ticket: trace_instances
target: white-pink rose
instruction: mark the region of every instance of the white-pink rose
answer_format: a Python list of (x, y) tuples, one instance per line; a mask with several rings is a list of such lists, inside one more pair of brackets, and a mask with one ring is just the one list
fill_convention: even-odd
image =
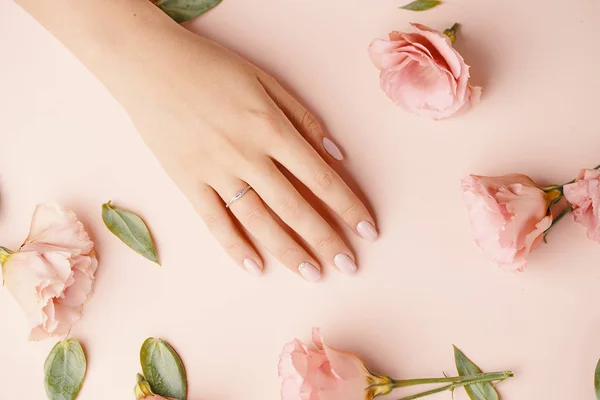
[(376, 395), (387, 394), (392, 389), (387, 386), (376, 384), (385, 378), (372, 375), (356, 355), (331, 348), (324, 343), (319, 331), (316, 327), (313, 331), (313, 342), (317, 349), (312, 349), (297, 339), (285, 346), (280, 357), (279, 368), (279, 374), (283, 381), (282, 383), (281, 400), (372, 400)]
[(27, 316), (31, 327), (30, 340), (41, 340), (51, 336), (67, 334), (73, 325), (81, 316), (83, 305), (91, 294), (94, 278), (98, 263), (94, 251), (94, 245), (81, 223), (73, 212), (56, 204), (44, 204), (37, 207), (33, 216), (29, 235), (20, 250), (9, 257), (2, 265), (3, 277), (6, 286)]
[(527, 264), (526, 257), (539, 246), (543, 239), (543, 234), (552, 224), (552, 217), (549, 212), (550, 196), (536, 186), (535, 182), (525, 175), (516, 174), (497, 177), (488, 177), (471, 175), (463, 180), (462, 185), (463, 197), (469, 213), (475, 239), (480, 248), (495, 262), (506, 269), (514, 271), (523, 269)]
[(576, 221), (587, 228), (587, 234), (590, 239), (600, 242), (600, 170), (582, 170), (579, 175), (575, 183), (565, 185), (563, 189), (565, 197), (569, 203), (573, 206), (573, 216)]
[(420, 24), (410, 24), (416, 29), (416, 33), (391, 32), (389, 36), (390, 40), (377, 39), (372, 42), (369, 48), (369, 53), (372, 61), (381, 72), (380, 77), (381, 88), (396, 104), (417, 115), (437, 119), (446, 118), (479, 103), (482, 88), (470, 86), (469, 81), (470, 75), (468, 66), (461, 55), (454, 49), (449, 38), (444, 34)]

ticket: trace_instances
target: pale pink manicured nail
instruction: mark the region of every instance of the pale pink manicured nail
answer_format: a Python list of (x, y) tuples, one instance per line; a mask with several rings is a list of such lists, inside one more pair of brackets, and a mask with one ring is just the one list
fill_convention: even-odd
[(342, 153), (336, 144), (328, 138), (326, 136), (322, 141), (322, 145), (329, 155), (330, 155), (335, 159), (339, 161), (343, 160), (344, 158)]
[(246, 268), (249, 273), (255, 276), (261, 276), (263, 275), (263, 271), (259, 265), (258, 263), (257, 263), (253, 260), (249, 258), (245, 258), (243, 262), (244, 267)]
[(321, 277), (321, 273), (320, 272), (315, 266), (310, 263), (306, 262), (304, 262), (299, 265), (298, 269), (301, 274), (306, 280), (310, 282), (314, 282), (318, 281)]
[(367, 221), (361, 221), (357, 226), (357, 230), (360, 235), (365, 239), (369, 240), (370, 241), (375, 241), (378, 237), (378, 233), (374, 226), (369, 222)]
[(345, 274), (352, 275), (356, 273), (357, 267), (355, 263), (349, 255), (340, 253), (334, 257), (334, 262), (337, 267)]

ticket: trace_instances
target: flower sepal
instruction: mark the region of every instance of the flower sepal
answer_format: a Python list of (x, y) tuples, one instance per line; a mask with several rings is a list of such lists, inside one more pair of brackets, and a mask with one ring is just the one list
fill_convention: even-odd
[(4, 247), (0, 246), (0, 285), (3, 285), (4, 283), (2, 276), (3, 276), (2, 272), (4, 263), (9, 259), (14, 252)]
[(149, 396), (154, 396), (154, 393), (153, 393), (149, 384), (144, 378), (141, 374), (137, 374), (137, 382), (138, 382), (134, 389), (134, 393), (136, 397), (137, 400), (140, 400), (145, 398)]
[(367, 378), (369, 386), (366, 390), (366, 400), (371, 400), (379, 396), (384, 396), (390, 394), (394, 389), (394, 380), (388, 376), (384, 376), (376, 375), (367, 370), (371, 374)]

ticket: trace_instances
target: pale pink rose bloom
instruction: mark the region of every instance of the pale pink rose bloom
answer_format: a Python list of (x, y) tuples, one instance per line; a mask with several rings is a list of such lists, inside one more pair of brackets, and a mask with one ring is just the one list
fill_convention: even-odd
[(3, 266), (3, 278), (7, 287), (28, 318), (31, 326), (30, 340), (41, 340), (51, 336), (67, 334), (73, 325), (81, 316), (83, 305), (92, 292), (92, 286), (98, 263), (94, 251), (94, 246), (83, 226), (72, 211), (55, 204), (44, 204), (37, 207), (33, 216), (29, 235), (19, 251), (7, 259)]
[(573, 207), (573, 214), (575, 221), (587, 227), (587, 234), (590, 239), (600, 242), (600, 170), (582, 170), (579, 175), (575, 183), (564, 186), (563, 190), (566, 199)]
[(420, 24), (410, 24), (416, 29), (417, 33), (390, 32), (390, 40), (376, 39), (370, 44), (369, 53), (372, 61), (381, 72), (380, 77), (381, 88), (396, 104), (417, 115), (435, 119), (444, 119), (478, 104), (481, 96), (481, 87), (470, 87), (469, 80), (470, 76), (469, 67), (461, 56), (453, 47), (449, 38), (444, 34)]
[(480, 248), (495, 262), (504, 268), (512, 271), (521, 270), (527, 265), (526, 257), (539, 246), (543, 239), (543, 233), (552, 225), (552, 217), (549, 213), (550, 198), (545, 192), (537, 187), (534, 181), (524, 175), (516, 174), (497, 177), (488, 177), (471, 175), (462, 181), (463, 197), (469, 212), (475, 239)]
[(363, 400), (373, 398), (368, 392), (370, 374), (360, 359), (352, 354), (333, 349), (324, 344), (318, 329), (313, 329), (313, 339), (316, 349), (310, 349), (297, 339), (285, 346), (280, 357), (279, 368), (279, 375), (283, 380), (282, 385), (281, 400)]

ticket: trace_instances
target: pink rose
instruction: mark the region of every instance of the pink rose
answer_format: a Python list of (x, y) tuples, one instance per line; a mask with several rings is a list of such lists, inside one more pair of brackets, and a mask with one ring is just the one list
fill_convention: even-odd
[(2, 267), (5, 284), (28, 318), (31, 326), (30, 340), (41, 340), (51, 336), (67, 334), (75, 322), (80, 318), (83, 305), (92, 292), (92, 286), (98, 263), (94, 251), (94, 246), (83, 226), (72, 211), (54, 204), (44, 204), (37, 207), (33, 216), (29, 235), (22, 247), (5, 261)]
[(280, 357), (279, 368), (279, 376), (283, 379), (281, 395), (281, 400), (371, 400), (376, 393), (377, 389), (389, 391), (387, 386), (378, 387), (371, 384), (384, 377), (377, 377), (370, 374), (360, 359), (352, 354), (336, 350), (325, 345), (318, 329), (313, 329), (313, 341), (317, 349), (310, 349), (297, 339), (285, 346)]
[(579, 175), (576, 182), (572, 184), (565, 185), (563, 189), (565, 197), (569, 203), (573, 206), (573, 214), (575, 221), (587, 227), (587, 234), (590, 239), (600, 242), (600, 170), (582, 170)]
[(371, 60), (380, 71), (381, 88), (396, 104), (415, 114), (435, 119), (441, 119), (449, 117), (461, 110), (465, 110), (479, 103), (482, 88), (469, 86), (469, 67), (458, 52), (454, 49), (450, 40), (445, 34), (419, 24), (411, 24), (418, 33), (404, 33), (395, 31), (390, 33), (390, 40), (375, 39), (369, 48)]
[(549, 212), (550, 196), (537, 187), (534, 181), (525, 175), (517, 174), (512, 174), (500, 177), (487, 177), (471, 175), (462, 181), (462, 189), (465, 202), (469, 212), (476, 242), (491, 259), (506, 269), (514, 271), (523, 269), (526, 265), (526, 257), (539, 246), (543, 238), (543, 233), (552, 225), (552, 217)]

